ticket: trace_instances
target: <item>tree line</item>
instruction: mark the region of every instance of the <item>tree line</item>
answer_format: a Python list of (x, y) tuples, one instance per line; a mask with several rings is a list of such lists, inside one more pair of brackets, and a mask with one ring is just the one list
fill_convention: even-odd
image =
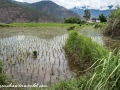
[[(78, 17), (67, 17), (69, 18), (64, 18), (64, 23), (72, 23), (81, 24), (82, 22), (82, 20)], [(91, 14), (89, 10), (85, 9), (87, 10), (84, 10), (84, 16), (83, 16), (86, 20), (87, 21), (91, 18)], [(107, 22), (107, 18), (104, 14), (100, 14), (99, 17), (100, 22)]]

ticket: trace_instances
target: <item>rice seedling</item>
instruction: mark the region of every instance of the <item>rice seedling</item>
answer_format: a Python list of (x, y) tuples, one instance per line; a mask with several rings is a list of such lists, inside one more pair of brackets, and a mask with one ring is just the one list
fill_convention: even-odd
[[(66, 68), (66, 66), (62, 67), (58, 64), (56, 64), (60, 62), (60, 65), (63, 65), (64, 61), (65, 60), (61, 58), (64, 52), (64, 50), (62, 50), (64, 44), (67, 37), (66, 32), (67, 34), (66, 28), (68, 27), (50, 27), (46, 26), (48, 27), (40, 27), (36, 28), (32, 27), (31, 28), (27, 27), (12, 27), (1, 30), (0, 31), (0, 44), (1, 42), (0, 49), (0, 58), (4, 63), (4, 67), (7, 73), (12, 77), (13, 74), (15, 76), (12, 78), (17, 80), (20, 79), (20, 83), (26, 84), (27, 81), (27, 84), (34, 83), (34, 82), (36, 79), (40, 79), (42, 81), (38, 81), (45, 84), (50, 81), (45, 81), (42, 79), (47, 77), (44, 77), (44, 74), (46, 75), (49, 73), (51, 78), (50, 82), (53, 83), (57, 81), (57, 80), (53, 79), (57, 77), (57, 68), (62, 68), (59, 70), (62, 70)], [(37, 56), (36, 60), (33, 59), (34, 55)], [(24, 75), (28, 75), (28, 77), (24, 77)], [(3, 36), (5, 32), (6, 33), (7, 33), (5, 36)], [(33, 51), (35, 51), (38, 53), (33, 53)], [(14, 68), (11, 70), (9, 67), (10, 67)], [(72, 73), (68, 71), (70, 75)], [(45, 73), (42, 74), (42, 72), (46, 72)], [(14, 32), (13, 35), (11, 32)], [(19, 35), (17, 34), (20, 33)], [(52, 67), (51, 69), (49, 68)], [(33, 70), (35, 71), (30, 71)], [(53, 77), (51, 76), (54, 75)], [(33, 31), (34, 29), (34, 33)], [(14, 63), (14, 67), (13, 65)], [(32, 73), (32, 77), (31, 75)], [(22, 80), (23, 78), (23, 82)], [(65, 59), (66, 61), (66, 58)], [(11, 72), (12, 70), (12, 73)]]
[(51, 75), (54, 75), (53, 67), (53, 63), (52, 65), (51, 71)]

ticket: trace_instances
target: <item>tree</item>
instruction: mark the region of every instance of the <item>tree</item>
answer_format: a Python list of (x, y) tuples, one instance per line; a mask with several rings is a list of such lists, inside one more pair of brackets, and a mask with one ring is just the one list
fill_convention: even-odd
[(107, 22), (107, 21), (106, 17), (102, 14), (100, 15), (99, 16), (100, 22)]
[(83, 18), (84, 16), (86, 20), (89, 20), (91, 16), (91, 15), (90, 11), (86, 9), (85, 11), (84, 9), (84, 15)]

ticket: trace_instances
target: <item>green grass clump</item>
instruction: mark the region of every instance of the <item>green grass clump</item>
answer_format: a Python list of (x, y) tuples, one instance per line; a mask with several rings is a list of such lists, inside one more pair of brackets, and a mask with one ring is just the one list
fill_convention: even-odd
[(0, 24), (0, 27), (10, 27), (10, 25), (6, 24)]
[(10, 82), (10, 78), (9, 80), (8, 78), (4, 72), (3, 71), (3, 67), (1, 59), (0, 62), (0, 85), (6, 85)]
[(84, 69), (84, 64), (88, 63), (89, 64), (95, 62), (96, 60), (101, 58), (107, 55), (108, 54), (108, 50), (103, 47), (96, 42), (93, 42), (91, 38), (83, 36), (84, 35), (79, 35), (76, 31), (72, 30), (74, 31), (70, 31), (69, 35), (65, 44), (65, 47), (66, 53), (68, 57), (69, 61), (73, 62), (74, 63), (82, 69)]

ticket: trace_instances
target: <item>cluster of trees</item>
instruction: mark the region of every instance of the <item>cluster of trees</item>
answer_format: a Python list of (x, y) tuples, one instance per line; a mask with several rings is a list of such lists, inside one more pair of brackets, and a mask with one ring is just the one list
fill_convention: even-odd
[(102, 14), (100, 14), (99, 17), (100, 22), (107, 22), (107, 18)]
[[(67, 18), (64, 18), (64, 23), (75, 23), (79, 24), (82, 23), (81, 19), (78, 17), (71, 17)], [(84, 9), (84, 16), (83, 17), (87, 20), (89, 20), (91, 16), (91, 15), (90, 11), (86, 9), (85, 11)], [(107, 18), (104, 14), (100, 14), (99, 17), (100, 22), (107, 22)]]
[[(89, 20), (91, 16), (91, 15), (90, 11), (86, 9), (85, 11), (84, 9), (84, 16), (83, 17), (87, 20)], [(107, 18), (102, 14), (100, 14), (99, 17), (100, 22), (107, 22)]]
[[(75, 23), (79, 24), (82, 23), (81, 19), (78, 17), (71, 17), (67, 18), (64, 18), (64, 23)], [(84, 10), (84, 16), (83, 17), (87, 20), (89, 20), (91, 16), (91, 15), (89, 10)]]

